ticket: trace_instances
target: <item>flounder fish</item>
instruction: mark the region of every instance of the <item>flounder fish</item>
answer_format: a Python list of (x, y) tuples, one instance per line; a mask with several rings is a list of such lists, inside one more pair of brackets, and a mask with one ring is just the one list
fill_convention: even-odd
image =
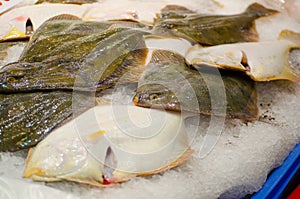
[(238, 118), (249, 121), (256, 120), (258, 115), (257, 100), (257, 95), (255, 87), (255, 82), (243, 74), (232, 71), (204, 68), (198, 71), (188, 68), (183, 57), (173, 52), (157, 50), (153, 52), (152, 62), (148, 65), (139, 81), (138, 86), (134, 100), (135, 105), (145, 107), (158, 107), (173, 111), (185, 111), (211, 115), (211, 114), (230, 117), (228, 118)]
[(261, 17), (269, 16), (278, 12), (278, 11), (265, 8), (259, 4), (255, 3), (247, 8), (244, 12), (240, 14), (228, 15), (209, 15), (199, 14), (189, 10), (172, 6), (167, 7), (163, 9), (161, 14), (159, 14), (154, 24), (154, 28), (163, 31), (164, 29), (168, 30), (173, 30), (178, 33), (179, 36), (185, 35), (189, 37), (193, 40), (203, 45), (214, 45), (232, 43), (243, 42), (258, 41), (258, 35), (255, 29), (255, 20)]
[(136, 176), (143, 176), (152, 175), (174, 167), (184, 162), (191, 153), (187, 139), (187, 135), (182, 127), (183, 123), (180, 114), (142, 108), (131, 105), (115, 105), (105, 104), (94, 107), (66, 124), (55, 130), (34, 148), (30, 149), (26, 162), (26, 167), (24, 173), (24, 178), (31, 178), (34, 180), (51, 182), (58, 181), (71, 181), (103, 187), (109, 184), (126, 181)]
[[(150, 33), (131, 28), (109, 28), (118, 22), (124, 25), (135, 22), (122, 21), (114, 22), (84, 22), (75, 17), (68, 15), (60, 15), (47, 21), (36, 31), (31, 40), (23, 52), (18, 62), (9, 64), (3, 67), (0, 71), (0, 91), (5, 92), (44, 90), (51, 90), (56, 89), (71, 90), (75, 89), (80, 90), (101, 90), (115, 85), (119, 78), (126, 73), (128, 76), (128, 81), (137, 81), (138, 75), (138, 69), (143, 66), (146, 58), (147, 50), (145, 47), (143, 36)], [(129, 72), (132, 67), (134, 72)]]
[(266, 81), (283, 79), (284, 80), (288, 80), (296, 82), (300, 82), (300, 71), (289, 62), (289, 55), (292, 49), (300, 49), (300, 36), (295, 33), (294, 34), (289, 31), (283, 31), (281, 34), (281, 40), (274, 41), (242, 43), (221, 45), (204, 48), (200, 46), (194, 46), (189, 49), (186, 58), (187, 63), (198, 69), (202, 66), (208, 66), (222, 68), (228, 70), (237, 70), (245, 72), (248, 75), (255, 81)]

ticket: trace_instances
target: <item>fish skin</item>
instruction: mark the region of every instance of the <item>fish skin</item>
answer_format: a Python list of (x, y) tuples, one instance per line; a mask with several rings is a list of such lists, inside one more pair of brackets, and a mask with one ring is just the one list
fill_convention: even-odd
[(243, 13), (231, 15), (208, 15), (200, 14), (187, 10), (182, 9), (178, 11), (178, 8), (171, 7), (168, 9), (163, 9), (163, 12), (160, 14), (158, 19), (156, 19), (154, 28), (159, 30), (164, 29), (169, 30), (173, 30), (180, 35), (186, 35), (195, 41), (203, 45), (214, 45), (230, 43), (245, 42), (257, 41), (259, 37), (255, 29), (255, 20), (261, 17), (269, 16), (278, 12), (274, 10), (268, 9), (264, 7), (257, 3), (254, 3), (247, 8)]
[(28, 148), (34, 146), (46, 136), (53, 129), (72, 114), (72, 92), (48, 92), (46, 93), (38, 92), (36, 93), (3, 94), (0, 94), (0, 99), (1, 103), (0, 108), (0, 151), (15, 151)]
[[(4, 67), (0, 70), (0, 92), (19, 92), (61, 89), (62, 90), (71, 90), (75, 89), (88, 91), (92, 89), (101, 90), (114, 85), (118, 79), (119, 76), (126, 72), (128, 68), (133, 67), (125, 61), (132, 50), (139, 49), (144, 49), (144, 53), (140, 53), (142, 57), (141, 62), (146, 58), (146, 51), (142, 39), (146, 32), (128, 28), (108, 28), (117, 23), (127, 24), (132, 22), (83, 22), (69, 16), (63, 16), (63, 18), (57, 17), (49, 20), (38, 29), (32, 37), (32, 39), (23, 52), (18, 62), (9, 64)], [(103, 60), (109, 61), (111, 55), (117, 58), (107, 63)], [(100, 80), (98, 76), (100, 71), (105, 69)], [(110, 77), (114, 77), (114, 81), (112, 82)], [(109, 51), (110, 56), (106, 56)], [(77, 81), (76, 85), (73, 84)]]
[[(143, 107), (152, 107), (163, 108), (172, 111), (183, 111), (194, 112), (209, 115), (213, 114), (223, 116), (222, 109), (226, 111), (227, 118), (238, 118), (247, 121), (251, 121), (256, 120), (258, 116), (257, 99), (257, 95), (255, 87), (255, 82), (242, 74), (230, 71), (231, 72), (216, 69), (212, 70), (208, 68), (204, 68), (198, 71), (190, 69), (185, 63), (183, 57), (167, 51), (157, 51), (153, 53), (152, 64), (148, 65), (139, 83), (134, 100), (135, 105)], [(217, 101), (214, 105), (214, 113), (212, 110), (212, 102), (210, 96), (213, 94)], [(222, 91), (226, 91), (226, 99), (222, 98)], [(224, 87), (220, 86), (220, 81), (224, 82)]]

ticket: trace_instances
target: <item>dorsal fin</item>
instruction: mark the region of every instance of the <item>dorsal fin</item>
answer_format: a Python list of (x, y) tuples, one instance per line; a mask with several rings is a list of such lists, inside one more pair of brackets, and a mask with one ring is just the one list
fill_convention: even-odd
[(47, 21), (64, 20), (81, 20), (80, 18), (74, 15), (68, 14), (61, 14), (59, 15), (58, 15), (48, 19)]
[(184, 58), (180, 55), (171, 51), (163, 50), (153, 50), (151, 59), (150, 63), (155, 64), (167, 62), (183, 62), (185, 61)]

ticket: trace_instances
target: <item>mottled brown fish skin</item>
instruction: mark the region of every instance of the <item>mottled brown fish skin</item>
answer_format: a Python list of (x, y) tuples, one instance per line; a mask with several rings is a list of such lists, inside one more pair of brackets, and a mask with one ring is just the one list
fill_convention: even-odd
[[(221, 115), (225, 113), (228, 118), (237, 118), (248, 121), (256, 120), (258, 116), (257, 97), (255, 86), (255, 82), (250, 79), (246, 76), (232, 71), (224, 71), (216, 69), (205, 68), (201, 71), (192, 70), (185, 65), (184, 58), (170, 52), (161, 51), (153, 55), (162, 54), (157, 58), (153, 59), (159, 61), (148, 66), (140, 80), (134, 99), (134, 104), (138, 106), (163, 108), (172, 111), (185, 111), (199, 113), (209, 115), (213, 114), (217, 115)], [(214, 99), (210, 99), (213, 93)], [(170, 60), (166, 61), (168, 56)]]
[(193, 40), (203, 45), (214, 45), (230, 43), (244, 42), (257, 41), (259, 37), (255, 29), (255, 20), (259, 18), (271, 15), (278, 12), (274, 10), (268, 9), (257, 3), (254, 3), (247, 8), (246, 11), (240, 14), (230, 15), (207, 15), (195, 13), (189, 10), (185, 11), (183, 10), (175, 12), (172, 7), (169, 9), (164, 9), (162, 13), (159, 15), (161, 18), (156, 19), (155, 25), (155, 29), (162, 31), (161, 29), (166, 29), (173, 30), (179, 34), (187, 35), (189, 37)]

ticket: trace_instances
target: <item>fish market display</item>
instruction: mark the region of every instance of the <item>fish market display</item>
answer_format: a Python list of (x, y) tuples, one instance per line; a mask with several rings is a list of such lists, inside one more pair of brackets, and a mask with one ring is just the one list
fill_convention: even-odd
[(256, 3), (249, 6), (246, 11), (240, 14), (232, 15), (207, 15), (199, 14), (181, 7), (175, 6), (169, 6), (163, 9), (159, 17), (155, 22), (155, 28), (164, 30), (167, 29), (175, 30), (180, 36), (185, 35), (189, 37), (193, 40), (201, 44), (206, 45), (214, 45), (241, 42), (258, 41), (258, 35), (255, 29), (255, 20), (261, 17), (268, 16), (277, 13), (277, 11), (266, 8)]
[(300, 81), (300, 72), (296, 67), (292, 66), (289, 60), (289, 54), (292, 49), (300, 48), (300, 46), (290, 41), (284, 40), (277, 40), (279, 41), (262, 42), (256, 43), (256, 42), (221, 45), (205, 48), (198, 46), (194, 46), (190, 48), (186, 56), (187, 63), (192, 65), (196, 68), (201, 68), (201, 66), (209, 66), (232, 70), (237, 70), (245, 72), (248, 75), (255, 81), (266, 81), (284, 79), (297, 82)]
[(187, 139), (187, 135), (182, 128), (182, 119), (180, 114), (155, 110), (146, 109), (130, 105), (118, 105), (104, 104), (95, 107), (84, 113), (75, 119), (55, 130), (34, 148), (30, 150), (26, 162), (26, 167), (24, 173), (24, 177), (42, 181), (61, 181), (66, 180), (84, 183), (97, 186), (103, 186), (113, 183), (125, 181), (136, 176), (145, 176), (154, 174), (174, 167), (182, 163), (190, 154)]
[(4, 67), (0, 70), (1, 82), (0, 91), (7, 92), (60, 89), (67, 90), (77, 89), (80, 90), (89, 90), (94, 89), (101, 90), (115, 85), (119, 78), (125, 73), (129, 74), (130, 69), (134, 67), (131, 77), (126, 78), (130, 81), (137, 81), (139, 74), (137, 69), (144, 65), (147, 51), (144, 45), (143, 35), (149, 34), (147, 32), (126, 28), (108, 28), (117, 23), (124, 25), (135, 22), (84, 22), (68, 15), (62, 15), (53, 18), (44, 23), (35, 33), (27, 46), (23, 52), (18, 62), (9, 64)]
[[(299, 6), (293, 1), (279, 2), (275, 0), (247, 0), (237, 5), (233, 2), (225, 6), (225, 0), (164, 0), (151, 2), (131, 0), (36, 0), (23, 2), (22, 6), (7, 10), (0, 15), (0, 152), (15, 151), (30, 148), (23, 177), (45, 182), (64, 181), (72, 181), (101, 187), (113, 183), (123, 182), (137, 176), (146, 176), (162, 172), (181, 164), (191, 155), (190, 141), (183, 122), (183, 115), (190, 114), (198, 118), (206, 115), (226, 121), (239, 118), (243, 124), (260, 119), (256, 87), (256, 81), (285, 80), (300, 82), (299, 65), (288, 59), (292, 50), (299, 50), (300, 41), (298, 31), (300, 27), (291, 5)], [(130, 105), (104, 104), (96, 105), (95, 97), (103, 94), (106, 89), (128, 83), (138, 84), (135, 95), (131, 97)], [(219, 139), (216, 139), (201, 147), (209, 153)], [(208, 140), (220, 136), (222, 130), (215, 134), (203, 138)], [(283, 19), (275, 24), (278, 18)]]
[[(147, 67), (140, 80), (134, 100), (135, 105), (145, 107), (152, 107), (161, 106), (167, 110), (196, 112), (204, 114), (225, 114), (229, 117), (236, 118), (240, 118), (246, 120), (256, 120), (258, 112), (255, 85), (254, 81), (241, 74), (230, 71), (216, 70), (210, 70), (206, 68), (198, 71), (188, 68), (185, 63), (184, 58), (177, 54), (166, 51), (155, 51), (151, 62)], [(226, 96), (222, 95), (226, 92)]]

